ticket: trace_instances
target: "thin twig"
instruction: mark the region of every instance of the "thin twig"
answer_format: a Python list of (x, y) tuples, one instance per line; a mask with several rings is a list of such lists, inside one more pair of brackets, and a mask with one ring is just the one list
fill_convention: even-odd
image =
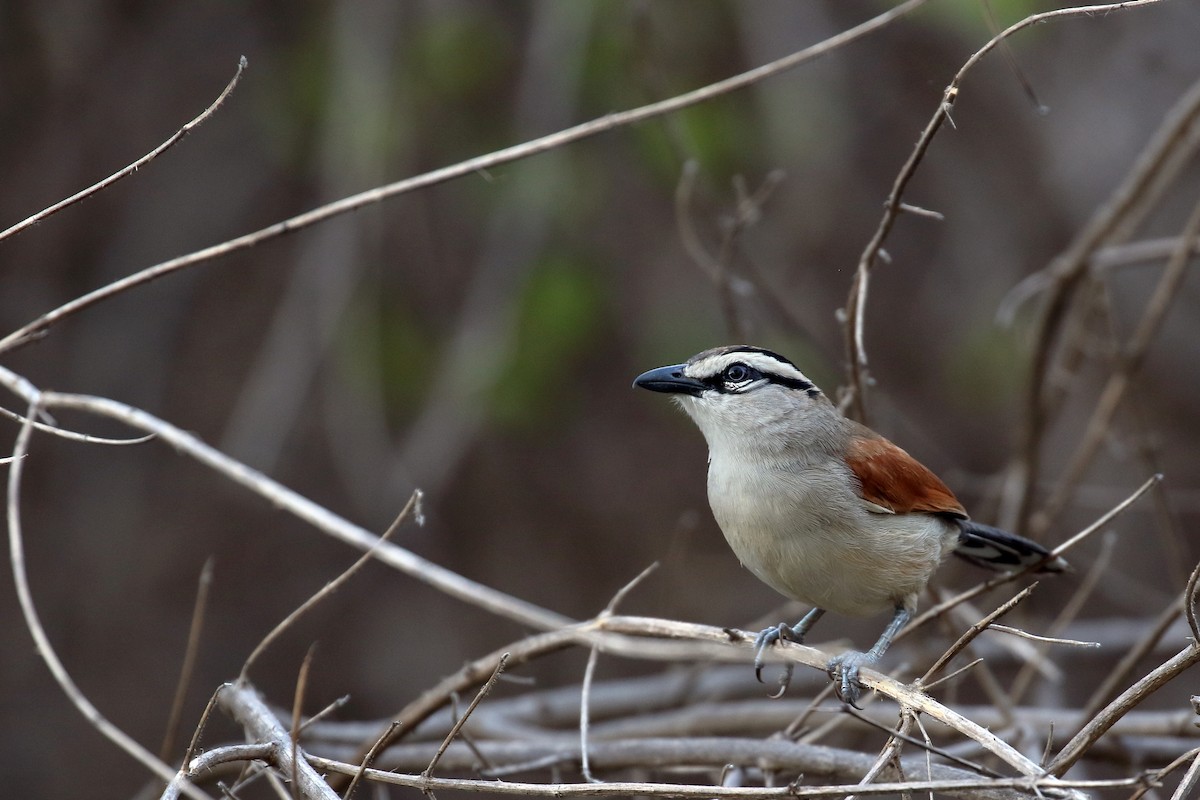
[(199, 577), (185, 652), (159, 756), (162, 761), (168, 762), (175, 745), (175, 741), (182, 718), (182, 711), (196, 662), (212, 582), (214, 559), (210, 556), (204, 563)]
[(365, 772), (373, 763), (386, 742), (391, 738), (395, 730), (401, 723), (397, 720), (393, 720), (364, 756), (360, 764), (360, 769), (354, 775), (342, 796), (342, 800), (349, 800)]
[(1197, 619), (1197, 604), (1200, 600), (1198, 596), (1200, 592), (1200, 562), (1198, 562), (1189, 577), (1184, 593), (1184, 609), (1187, 620), (1192, 633), (1193, 641), (1200, 644), (1200, 624)]
[(490, 691), (503, 671), (510, 655), (506, 653), (500, 657), (491, 676), (479, 690), (468, 707), (454, 725), (446, 736), (428, 765), (422, 773), (423, 777), (430, 778), (446, 750), (462, 729), (473, 712)]
[(299, 785), (298, 770), (298, 754), (304, 698), (307, 690), (308, 679), (317, 644), (313, 642), (309, 647), (301, 664), (294, 691), (293, 700), (291, 726), (289, 734), (291, 753), (291, 774), (290, 779), (293, 792), (297, 791)]
[(429, 172), (349, 196), (253, 232), (150, 267), (81, 296), (43, 315), (0, 340), (0, 354), (17, 346), (61, 320), (107, 298), (179, 270), (231, 254), (395, 196), (442, 183), (455, 178), (491, 170), (498, 166), (549, 151), (582, 139), (658, 116), (668, 114), (754, 84), (826, 54), (884, 27), (923, 4), (927, 0), (909, 0), (814, 45), (764, 65), (686, 93), (630, 110), (610, 114), (582, 124)]
[(85, 395), (46, 392), (41, 395), (46, 407), (73, 408), (118, 420), (134, 428), (156, 433), (161, 440), (227, 478), (261, 496), (274, 506), (290, 513), (340, 541), (365, 551), (375, 549), (375, 557), (383, 563), (430, 585), (451, 596), (478, 606), (490, 612), (539, 629), (554, 629), (574, 622), (562, 615), (478, 583), (393, 544), (379, 541), (379, 537), (339, 516), (278, 482), (215, 449), (195, 436), (142, 410), (110, 399)]
[[(959, 668), (941, 677), (923, 684), (923, 688), (927, 692), (940, 685), (945, 683), (975, 667), (984, 661), (983, 657), (978, 657)], [(997, 626), (993, 625), (992, 628), (995, 629), (1004, 626)]]
[[(1083, 580), (1079, 582), (1069, 601), (1065, 605), (1048, 629), (1052, 634), (1062, 630), (1077, 616), (1108, 569), (1117, 541), (1116, 535), (1110, 531), (1102, 539), (1100, 551)], [(1049, 647), (1049, 641), (1037, 646), (1035, 656), (1023, 666), (1014, 679), (1008, 694), (1014, 703), (1019, 703), (1037, 676), (1039, 662), (1044, 659)]]
[(955, 656), (969, 645), (972, 641), (995, 621), (1007, 613), (1031, 594), (1039, 583), (1035, 582), (1019, 592), (973, 625), (953, 644), (939, 657), (918, 682), (922, 686), (950, 662)]
[(1200, 662), (1200, 642), (1193, 641), (1189, 646), (1136, 682), (1087, 723), (1062, 749), (1046, 769), (1047, 773), (1061, 776), (1124, 715), (1153, 693), (1187, 669)]
[[(57, 426), (35, 421), (30, 422), (35, 429), (69, 440), (92, 444), (113, 445), (135, 445), (150, 441), (154, 438), (154, 434), (147, 434), (142, 436), (130, 438), (113, 438), (99, 437), (68, 430)], [(22, 424), (26, 423), (26, 418), (21, 415), (6, 408), (0, 406), (0, 415)]]
[[(10, 555), (14, 583), (25, 624), (33, 639), (37, 650), (63, 692), (85, 719), (100, 733), (166, 783), (170, 783), (177, 778), (177, 772), (111, 722), (95, 707), (74, 682), (52, 646), (39, 617), (28, 581), (25, 560), (20, 510), (20, 493), (25, 461), (33, 428), (29, 421), (38, 416), (39, 406), (35, 401), (30, 407), (16, 440), (9, 470), (7, 489), (7, 515)], [(186, 780), (180, 784), (180, 790), (196, 800), (206, 800), (207, 795)]]
[(202, 736), (212, 712), (216, 708), (220, 687), (211, 695), (201, 715), (185, 753), (181, 763), (180, 774), (186, 774), (190, 769), (190, 765), (197, 750)]
[(397, 531), (414, 507), (419, 508), (422, 496), (421, 490), (416, 488), (396, 518), (374, 545), (336, 578), (328, 583), (293, 611), (264, 637), (246, 659), (239, 675), (239, 681), (245, 681), (250, 668), (261, 654), (300, 617), (343, 585), (367, 563), (378, 554), (379, 548)]
[(579, 728), (580, 738), (581, 773), (587, 782), (601, 782), (591, 773), (588, 744), (588, 732), (590, 716), (589, 704), (591, 687), (599, 654), (599, 649), (596, 645), (590, 649), (581, 688)]
[(1088, 16), (1155, 3), (1161, 0), (1134, 0), (1130, 2), (1109, 3), (1061, 9), (1030, 15), (996, 35), (965, 62), (943, 92), (937, 108), (895, 180), (885, 204), (883, 217), (859, 259), (846, 306), (846, 346), (848, 381), (846, 394), (847, 412), (854, 418), (865, 421), (866, 415), (864, 392), (869, 380), (867, 369), (868, 364), (864, 341), (864, 315), (870, 272), (882, 251), (883, 244), (902, 211), (902, 195), (935, 136), (949, 116), (950, 111), (957, 99), (961, 84), (967, 73), (990, 51), (1024, 28), (1060, 17)]
[(1032, 337), (1034, 348), (1025, 395), (1025, 419), (1018, 459), (1014, 467), (1021, 477), (1020, 495), (1015, 502), (1015, 519), (1021, 524), (1029, 517), (1041, 469), (1039, 448), (1048, 420), (1048, 408), (1043, 397), (1046, 382), (1050, 379), (1052, 354), (1063, 328), (1072, 316), (1068, 310), (1073, 299), (1088, 277), (1088, 264), (1092, 256), (1106, 241), (1122, 219), (1131, 214), (1173, 152), (1186, 144), (1194, 123), (1200, 116), (1200, 81), (1196, 81), (1169, 111), (1130, 171), (1061, 255), (1055, 258), (1048, 271), (1051, 283), (1046, 305), (1037, 322)]
[(1200, 751), (1198, 751), (1191, 764), (1188, 770), (1185, 774), (1172, 797), (1172, 800), (1187, 800), (1187, 798), (1196, 796), (1192, 793), (1200, 782)]
[(121, 179), (133, 174), (184, 138), (190, 132), (214, 114), (236, 87), (247, 64), (246, 56), (241, 56), (235, 74), (217, 98), (199, 115), (179, 129), (176, 133), (149, 153), (126, 167), (101, 181), (69, 197), (0, 232), (0, 242), (36, 224), (63, 209), (92, 195), (101, 191)]
[(997, 632), (1001, 632), (1037, 642), (1084, 648), (1101, 648), (1101, 642), (1085, 641), (1037, 635), (1020, 629), (998, 624), (991, 624), (988, 629)]
[[(593, 645), (590, 650), (581, 688), (579, 727), (580, 733), (581, 769), (585, 779), (589, 781), (598, 781), (591, 774), (588, 752), (588, 736), (590, 691), (599, 654), (599, 645)], [(629, 593), (659, 567), (658, 561), (652, 563), (619, 590), (614, 595), (601, 613), (601, 617), (611, 616)]]

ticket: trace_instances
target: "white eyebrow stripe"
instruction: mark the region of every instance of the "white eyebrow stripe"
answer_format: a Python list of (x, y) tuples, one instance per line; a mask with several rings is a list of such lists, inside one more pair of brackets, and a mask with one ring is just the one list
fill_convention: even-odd
[(813, 383), (801, 372), (791, 364), (761, 352), (749, 350), (735, 350), (709, 355), (685, 366), (684, 372), (686, 376), (700, 380), (709, 380), (720, 374), (729, 366), (736, 363), (741, 363), (760, 371), (767, 379), (776, 378), (792, 384), (803, 384), (797, 388), (815, 389)]

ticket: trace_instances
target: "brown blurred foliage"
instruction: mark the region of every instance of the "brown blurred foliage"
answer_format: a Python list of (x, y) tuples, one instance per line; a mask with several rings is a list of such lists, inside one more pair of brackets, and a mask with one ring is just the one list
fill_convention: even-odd
[[(4, 362), (42, 387), (106, 395), (150, 410), (366, 527), (383, 530), (416, 486), (426, 490), (427, 525), (402, 530), (399, 543), (472, 578), (577, 618), (591, 615), (652, 560), (664, 567), (626, 603), (626, 611), (744, 626), (779, 602), (730, 555), (706, 509), (703, 441), (680, 414), (628, 385), (640, 370), (679, 360), (729, 338), (716, 291), (681, 245), (674, 196), (685, 161), (698, 163), (691, 222), (714, 253), (737, 200), (736, 179), (755, 190), (774, 169), (786, 173), (756, 223), (738, 235), (731, 269), (763, 277), (737, 307), (755, 342), (785, 352), (831, 392), (843, 379), (842, 331), (835, 317), (892, 182), (953, 72), (990, 34), (979, 4), (939, 0), (881, 33), (751, 89), (494, 170), (389, 201), (125, 294), (69, 320)], [(210, 103), (246, 55), (243, 83), (216, 116), (139, 174), (0, 245), (0, 328), (6, 333), (59, 304), (136, 269), (264, 226), (338, 197), (709, 83), (823, 39), (879, 10), (874, 2), (465, 2), (9, 3), (0, 6), (0, 224), (3, 228), (138, 158)], [(973, 72), (905, 198), (946, 218), (903, 217), (887, 243), (866, 310), (873, 424), (944, 475), (979, 519), (995, 514), (999, 473), (1015, 454), (1028, 356), (1030, 303), (1007, 329), (994, 321), (1006, 293), (1059, 252), (1122, 176), (1174, 101), (1200, 72), (1200, 17), (1194, 3), (1170, 3), (1130, 13), (1036, 26), (1012, 40), (1012, 55), (1046, 112), (1027, 97), (1012, 63), (995, 53)], [(159, 445), (100, 448), (39, 436), (23, 494), (31, 584), (50, 635), (80, 686), (111, 719), (152, 748), (162, 735), (201, 564), (215, 557), (214, 593), (184, 727), (269, 628), (356, 556)], [(524, 633), (373, 564), (264, 657), (257, 684), (285, 706), (305, 650), (319, 641), (309, 687), (314, 707), (349, 692), (349, 715), (384, 715), (460, 664)], [(1117, 429), (1078, 497), (1048, 537), (1061, 541), (1146, 478), (1149, 446), (1176, 526), (1192, 540), (1197, 517), (1197, 281), (1189, 278), (1137, 381), (1140, 426)], [(6, 578), (0, 579), (4, 656), (0, 664), (0, 784), (14, 796), (129, 797), (146, 779), (69, 707), (32, 648)], [(1146, 504), (1116, 546), (1119, 569), (1084, 615), (1151, 616), (1177, 593), (1191, 561), (1168, 560)], [(1132, 325), (1158, 275), (1155, 268), (1126, 268), (1110, 281), (1114, 320)], [(1175, 235), (1195, 192), (1168, 196), (1150, 234)], [(547, 683), (579, 680), (583, 655), (573, 653), (531, 672)], [(1079, 432), (1064, 424), (1046, 442), (1050, 476)], [(1080, 427), (1103, 373), (1083, 373), (1073, 393)], [(991, 2), (1001, 26), (1051, 3)], [(864, 644), (878, 623), (846, 622), (842, 633)], [(1047, 586), (1039, 597), (1047, 616), (1070, 588)]]

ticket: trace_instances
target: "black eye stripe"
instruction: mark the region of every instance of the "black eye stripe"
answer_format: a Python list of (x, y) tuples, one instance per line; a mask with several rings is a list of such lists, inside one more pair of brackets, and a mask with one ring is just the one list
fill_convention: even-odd
[[(797, 391), (803, 391), (813, 398), (821, 393), (810, 381), (769, 373), (764, 373), (753, 367), (739, 363), (730, 366), (716, 374), (700, 379), (704, 383), (713, 389), (721, 393), (739, 393), (745, 385), (761, 380), (788, 388)], [(731, 381), (727, 376), (730, 368), (740, 366), (745, 370), (746, 376), (739, 380)]]
[(804, 391), (812, 397), (814, 392), (819, 393), (814, 384), (806, 380), (799, 379), (775, 375), (769, 375), (768, 378), (771, 382), (799, 391)]

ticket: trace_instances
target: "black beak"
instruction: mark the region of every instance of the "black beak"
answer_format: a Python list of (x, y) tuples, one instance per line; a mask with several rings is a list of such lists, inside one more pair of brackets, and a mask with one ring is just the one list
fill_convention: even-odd
[(684, 375), (685, 364), (666, 366), (651, 370), (640, 375), (633, 382), (634, 386), (657, 392), (683, 394), (694, 396), (698, 396), (709, 387), (705, 383)]

